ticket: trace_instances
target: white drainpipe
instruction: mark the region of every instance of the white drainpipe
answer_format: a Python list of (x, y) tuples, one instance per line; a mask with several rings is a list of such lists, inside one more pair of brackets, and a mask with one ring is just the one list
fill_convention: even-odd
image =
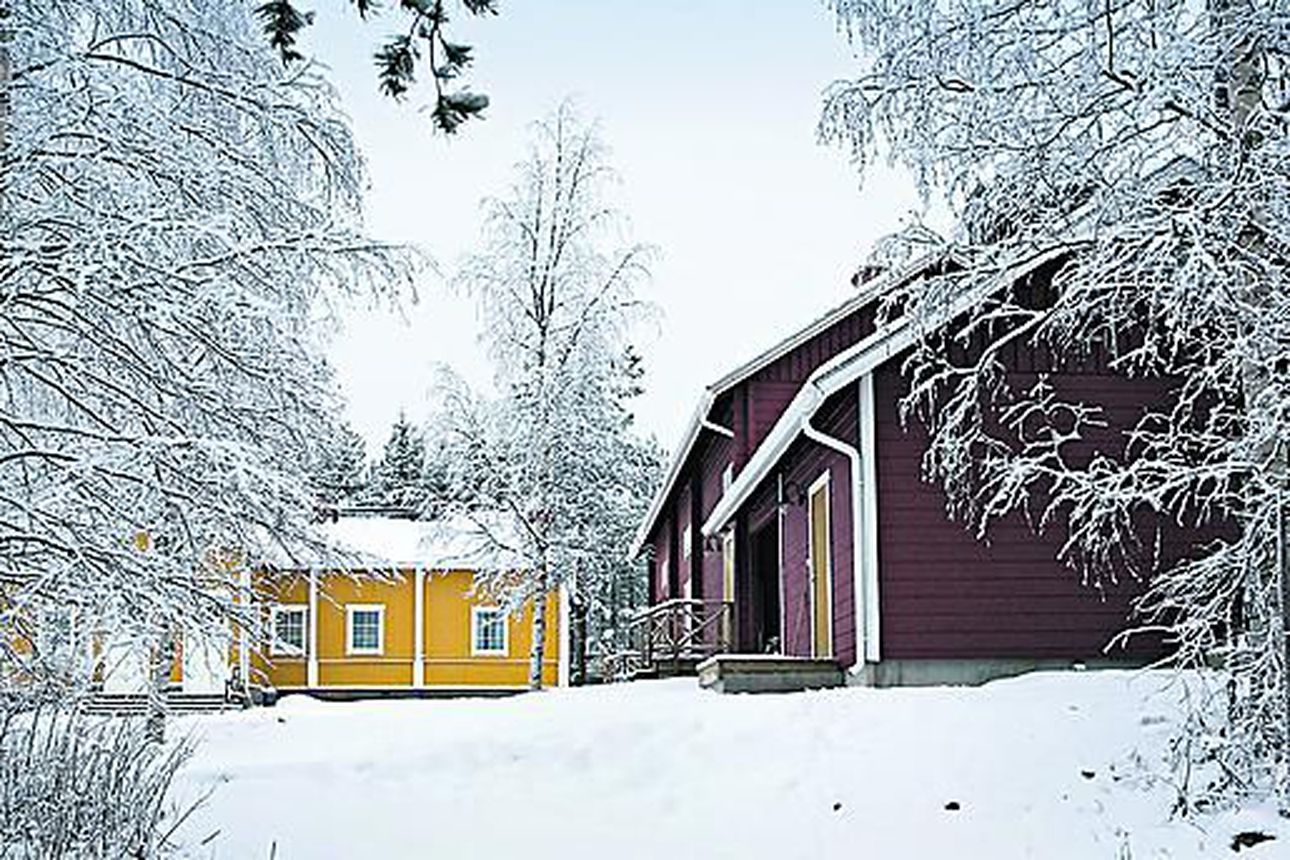
[[(803, 435), (815, 442), (845, 455), (850, 462), (851, 480), (852, 536), (852, 572), (855, 615), (858, 622), (866, 617), (864, 613), (864, 583), (862, 577), (862, 543), (863, 525), (861, 521), (862, 513), (861, 455), (858, 449), (844, 441), (828, 435), (811, 426), (811, 418), (807, 416), (802, 425)], [(863, 665), (868, 632), (861, 623), (856, 624), (856, 665)]]

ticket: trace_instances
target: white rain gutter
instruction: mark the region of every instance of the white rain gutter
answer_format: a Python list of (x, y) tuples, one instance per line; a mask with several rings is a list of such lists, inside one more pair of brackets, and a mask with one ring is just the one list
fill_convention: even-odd
[(798, 392), (745, 467), (723, 495), (702, 527), (703, 536), (709, 537), (723, 529), (770, 472), (827, 398), (909, 346), (914, 341), (914, 330), (907, 322), (898, 321), (839, 354), (816, 370)]

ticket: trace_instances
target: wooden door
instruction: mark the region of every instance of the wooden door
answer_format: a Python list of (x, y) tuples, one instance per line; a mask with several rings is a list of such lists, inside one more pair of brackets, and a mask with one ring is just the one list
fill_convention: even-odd
[(832, 631), (831, 532), (828, 473), (826, 472), (811, 487), (809, 493), (809, 554), (812, 620), (812, 655), (816, 657), (832, 657)]

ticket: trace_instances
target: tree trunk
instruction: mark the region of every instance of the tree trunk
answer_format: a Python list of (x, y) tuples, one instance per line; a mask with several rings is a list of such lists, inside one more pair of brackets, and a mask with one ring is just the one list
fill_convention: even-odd
[(581, 598), (570, 598), (570, 607), (571, 633), (570, 637), (571, 659), (571, 676), (570, 681), (572, 686), (583, 686), (587, 680), (588, 647), (587, 640), (587, 624), (588, 606)]
[(165, 634), (161, 638), (153, 654), (146, 710), (146, 734), (149, 741), (158, 744), (164, 743), (167, 709), (167, 693), (170, 683), (170, 676), (175, 656), (175, 644), (173, 635)]
[(1283, 720), (1282, 733), (1282, 758), (1278, 789), (1279, 810), (1283, 816), (1290, 817), (1290, 515), (1288, 515), (1284, 477), (1285, 452), (1278, 459), (1278, 464), (1283, 470), (1282, 489), (1278, 499), (1277, 546), (1277, 564), (1280, 580), (1282, 667)]
[(545, 652), (546, 615), (548, 597), (546, 592), (542, 591), (533, 600), (532, 640), (530, 656), (529, 689), (534, 690), (541, 690), (543, 686), (542, 672)]

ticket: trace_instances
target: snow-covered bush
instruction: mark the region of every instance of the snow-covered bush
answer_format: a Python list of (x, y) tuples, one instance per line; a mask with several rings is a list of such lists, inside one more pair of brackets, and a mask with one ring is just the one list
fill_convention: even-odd
[(169, 805), (166, 796), (175, 773), (188, 756), (189, 745), (182, 741), (160, 746), (149, 739), (142, 721), (86, 717), (73, 708), (54, 705), (18, 710), (7, 702), (0, 714), (0, 857), (18, 860), (55, 858), (153, 858), (168, 855), (173, 847), (168, 837), (187, 811)]

